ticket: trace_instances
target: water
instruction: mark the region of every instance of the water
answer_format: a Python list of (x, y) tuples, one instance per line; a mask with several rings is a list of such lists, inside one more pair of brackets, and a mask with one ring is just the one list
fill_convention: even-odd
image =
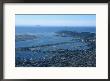
[(16, 34), (19, 33), (21, 34), (26, 33), (38, 33), (51, 32), (55, 32), (63, 30), (71, 31), (84, 32), (94, 32), (95, 33), (96, 32), (96, 28), (94, 27), (16, 27)]
[(58, 37), (55, 36), (55, 32), (62, 31), (62, 30), (66, 31), (70, 31), (85, 32), (95, 32), (95, 30), (96, 32), (95, 27), (16, 27), (16, 34), (33, 34), (38, 36), (38, 39), (32, 40), (22, 41), (16, 42), (16, 48), (19, 47), (26, 47), (38, 45), (46, 44), (50, 43), (48, 44), (52, 43), (65, 42), (66, 42), (70, 40), (72, 40), (72, 38), (70, 37), (60, 37), (56, 36)]
[(17, 41), (16, 40), (15, 46), (16, 48), (25, 47), (40, 46), (42, 45), (53, 44), (66, 42), (68, 42), (64, 44), (60, 44), (51, 46), (43, 47), (39, 47), (40, 51), (41, 49), (42, 51), (38, 53), (39, 52), (34, 52), (28, 51), (30, 52), (25, 51), (27, 52), (23, 51), (16, 51), (16, 58), (27, 59), (27, 58), (29, 59), (33, 58), (34, 59), (40, 59), (48, 56), (49, 57), (53, 55), (48, 53), (43, 53), (43, 51), (49, 51), (47, 50), (51, 51), (61, 49), (66, 49), (75, 50), (80, 49), (80, 50), (84, 49), (88, 49), (88, 47), (86, 43), (85, 42), (77, 41), (79, 40), (74, 40), (74, 38), (72, 37), (66, 37), (56, 36), (56, 33), (54, 32), (63, 31), (69, 31), (84, 32), (89, 32), (94, 33), (96, 32), (96, 28), (94, 27), (16, 27), (16, 35), (21, 34), (31, 34), (36, 36), (39, 37), (33, 40)]

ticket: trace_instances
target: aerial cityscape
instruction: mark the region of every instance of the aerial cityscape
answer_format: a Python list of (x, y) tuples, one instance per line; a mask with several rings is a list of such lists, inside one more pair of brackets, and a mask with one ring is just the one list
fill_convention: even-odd
[(57, 15), (53, 14), (33, 14), (29, 15), (31, 14), (26, 15), (20, 14), (19, 15), (15, 15), (15, 57), (15, 67), (96, 67), (96, 15), (94, 14), (55, 14)]

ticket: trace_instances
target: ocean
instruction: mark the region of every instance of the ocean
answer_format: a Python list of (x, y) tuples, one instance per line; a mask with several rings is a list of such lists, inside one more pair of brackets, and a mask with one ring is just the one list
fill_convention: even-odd
[(95, 34), (96, 30), (96, 27), (16, 27), (16, 34), (19, 33), (17, 34), (30, 33), (38, 33), (51, 32), (55, 32), (63, 30), (70, 31), (84, 32), (94, 32)]

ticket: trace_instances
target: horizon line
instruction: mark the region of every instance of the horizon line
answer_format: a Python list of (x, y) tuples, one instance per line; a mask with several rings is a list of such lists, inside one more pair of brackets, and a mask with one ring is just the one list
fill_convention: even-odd
[(27, 27), (97, 27), (95, 26), (39, 26), (41, 25), (36, 26), (30, 25), (31, 26), (21, 25), (15, 25), (15, 27), (22, 27), (20, 26)]

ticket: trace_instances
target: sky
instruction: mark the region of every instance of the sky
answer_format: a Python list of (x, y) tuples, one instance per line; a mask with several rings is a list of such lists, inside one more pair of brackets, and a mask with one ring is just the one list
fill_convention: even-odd
[(15, 15), (15, 25), (18, 26), (38, 26), (36, 25), (43, 26), (52, 26), (50, 27), (55, 26), (78, 26), (82, 27), (80, 26), (85, 27), (83, 26), (87, 27), (91, 27), (91, 26), (95, 27), (96, 25), (96, 15), (95, 14), (83, 15), (78, 14), (78, 15), (73, 14), (71, 15), (34, 15), (36, 14), (32, 15), (23, 15), (19, 14), (21, 15), (17, 14), (19, 15)]

